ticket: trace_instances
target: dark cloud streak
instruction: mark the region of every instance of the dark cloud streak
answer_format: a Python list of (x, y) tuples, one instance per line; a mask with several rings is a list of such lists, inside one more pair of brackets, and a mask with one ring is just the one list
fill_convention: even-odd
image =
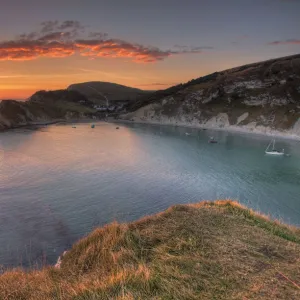
[(295, 45), (300, 44), (300, 39), (286, 39), (288, 40), (278, 41), (274, 41), (267, 44), (270, 45), (286, 45), (290, 44), (290, 45), (294, 44)]
[(41, 29), (41, 33), (46, 33), (54, 31), (57, 27), (59, 23), (58, 21), (46, 21), (41, 23), (42, 28)]
[(179, 84), (177, 83), (158, 83), (160, 82), (156, 83), (145, 84), (141, 84), (138, 86), (171, 86)]
[(210, 50), (214, 49), (214, 47), (208, 46), (195, 46), (179, 45), (174, 45), (174, 48), (176, 48), (182, 51), (195, 51)]

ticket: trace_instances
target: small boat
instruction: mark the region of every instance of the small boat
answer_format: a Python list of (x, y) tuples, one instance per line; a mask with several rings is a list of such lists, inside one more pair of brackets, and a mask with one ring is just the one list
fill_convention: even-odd
[(116, 129), (119, 129), (119, 127), (116, 127)]
[(187, 133), (186, 131), (185, 135), (189, 136), (190, 134), (191, 133)]
[(93, 124), (92, 123), (91, 128), (95, 128), (95, 125)]
[[(270, 155), (282, 156), (285, 155), (284, 150), (283, 148), (282, 151), (280, 151), (276, 150), (275, 145), (275, 139), (271, 141), (265, 151), (265, 154)], [(273, 144), (272, 150), (269, 150), (269, 149), (272, 143), (272, 146)]]
[(72, 126), (72, 128), (76, 128), (76, 126)]
[(209, 141), (207, 142), (212, 143), (217, 143), (219, 142), (215, 140), (214, 137), (210, 137)]

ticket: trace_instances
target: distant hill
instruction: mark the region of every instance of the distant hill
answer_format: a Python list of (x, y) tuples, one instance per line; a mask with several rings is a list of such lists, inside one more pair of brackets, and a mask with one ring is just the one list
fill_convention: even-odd
[(216, 72), (167, 89), (155, 92), (150, 95), (146, 95), (131, 103), (127, 110), (132, 112), (121, 117), (139, 122), (180, 125), (201, 126), (209, 128), (224, 128), (243, 129), (247, 131), (255, 131), (263, 133), (271, 133), (275, 130), (294, 135), (300, 136), (300, 54), (241, 66), (220, 72)]
[(121, 101), (126, 103), (134, 101), (140, 97), (150, 93), (149, 92), (112, 83), (100, 82), (89, 82), (72, 85), (65, 90), (45, 91), (39, 91), (34, 94), (26, 101), (5, 100), (0, 102), (0, 129), (6, 129), (31, 124), (49, 122), (55, 120), (76, 119), (96, 117), (101, 113), (94, 108), (95, 104), (105, 104), (105, 97), (109, 98), (110, 106), (114, 102)]
[(106, 82), (101, 82), (96, 81), (92, 82), (88, 82), (75, 84), (70, 85), (66, 90), (73, 91), (78, 91), (86, 97), (91, 101), (92, 101), (96, 104), (104, 104), (106, 101), (105, 97), (107, 97), (109, 101), (134, 101), (142, 96), (149, 95), (151, 92), (138, 89), (114, 83)]
[(91, 116), (96, 112), (93, 106), (93, 102), (89, 101), (85, 96), (76, 91), (58, 90), (56, 91), (40, 91), (31, 96), (28, 101), (24, 101), (4, 100), (0, 102), (0, 129), (6, 129), (30, 124), (48, 122), (55, 120), (76, 119), (85, 118)]

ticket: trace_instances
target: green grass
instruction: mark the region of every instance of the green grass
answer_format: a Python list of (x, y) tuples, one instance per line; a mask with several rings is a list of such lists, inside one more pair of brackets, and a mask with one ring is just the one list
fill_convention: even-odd
[(233, 206), (232, 204), (228, 203), (227, 205), (226, 203), (226, 208), (233, 214), (242, 216), (254, 226), (257, 226), (268, 231), (272, 234), (276, 236), (280, 237), (288, 241), (294, 242), (300, 244), (300, 238), (298, 233), (298, 235), (293, 232), (295, 231), (291, 231), (290, 227), (284, 225), (284, 224), (280, 223), (277, 221), (271, 221), (269, 218), (258, 213), (253, 212), (252, 210), (245, 207), (241, 207)]

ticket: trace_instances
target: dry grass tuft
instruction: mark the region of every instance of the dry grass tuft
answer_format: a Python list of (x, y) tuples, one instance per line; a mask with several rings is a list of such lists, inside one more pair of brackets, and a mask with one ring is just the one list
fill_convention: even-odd
[(60, 270), (50, 267), (37, 271), (12, 270), (0, 276), (0, 300), (11, 300), (54, 299), (61, 300), (116, 299), (120, 300), (145, 299), (300, 299), (300, 233), (299, 229), (281, 224), (244, 207), (236, 202), (227, 201), (205, 202), (188, 205), (176, 205), (157, 215), (145, 218), (130, 224), (113, 224), (97, 229), (88, 236), (75, 244), (63, 258)]

